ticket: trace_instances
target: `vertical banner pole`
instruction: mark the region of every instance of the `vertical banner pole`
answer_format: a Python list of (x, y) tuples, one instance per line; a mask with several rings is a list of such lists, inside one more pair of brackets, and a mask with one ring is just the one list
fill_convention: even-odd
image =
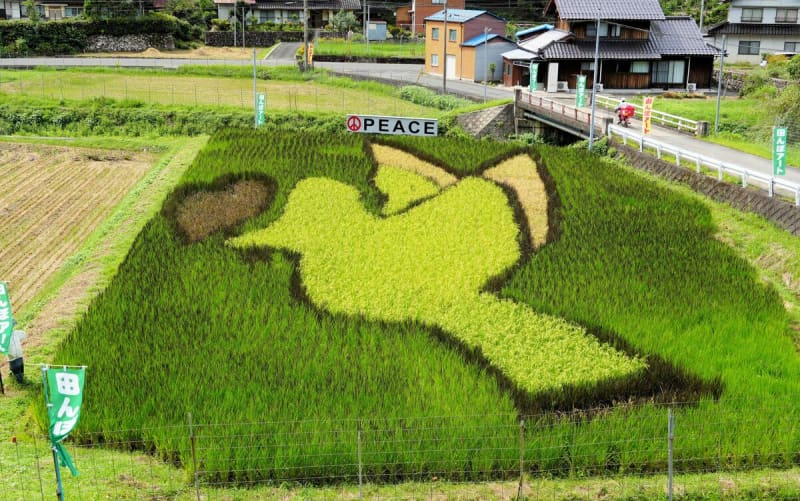
[(671, 409), (668, 409), (668, 497), (669, 501), (673, 501), (673, 453), (674, 431), (674, 416)]
[(256, 48), (254, 44), (253, 49), (253, 82), (254, 104), (254, 124), (255, 128), (258, 128), (258, 109), (257, 86), (257, 81), (256, 58)]

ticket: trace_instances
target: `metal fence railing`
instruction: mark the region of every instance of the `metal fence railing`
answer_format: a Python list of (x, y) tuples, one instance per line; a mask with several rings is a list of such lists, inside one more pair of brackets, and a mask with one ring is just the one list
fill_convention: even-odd
[(777, 193), (794, 198), (795, 206), (800, 207), (800, 184), (777, 177), (748, 169), (743, 167), (716, 159), (660, 141), (642, 135), (620, 126), (610, 125), (607, 132), (609, 139), (616, 137), (620, 139), (623, 145), (630, 143), (637, 145), (640, 151), (653, 152), (657, 158), (661, 159), (666, 155), (671, 156), (677, 166), (693, 166), (697, 173), (705, 173), (716, 177), (717, 181), (722, 181), (725, 175), (737, 177), (743, 189), (752, 184), (762, 187), (773, 198)]
[[(698, 121), (674, 115), (656, 110), (652, 110), (651, 115), (651, 122), (657, 124), (680, 131), (695, 134), (698, 129)], [(596, 99), (597, 105), (607, 109), (614, 109), (619, 103), (621, 99), (614, 97), (601, 95), (597, 94)], [(643, 115), (643, 107), (633, 103), (628, 103), (635, 108), (635, 117), (641, 118)]]

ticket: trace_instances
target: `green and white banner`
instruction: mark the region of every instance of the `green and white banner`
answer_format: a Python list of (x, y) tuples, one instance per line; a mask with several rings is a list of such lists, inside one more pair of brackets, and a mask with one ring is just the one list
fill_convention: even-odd
[(57, 450), (62, 466), (67, 466), (75, 477), (78, 473), (69, 455), (61, 442), (75, 427), (79, 420), (82, 402), (85, 372), (85, 368), (73, 368), (69, 367), (57, 368), (43, 367), (45, 395), (49, 420), (49, 434), (52, 445)]
[(13, 330), (13, 322), (10, 299), (9, 300), (7, 289), (7, 282), (0, 282), (0, 354), (7, 354), (9, 347)]
[(773, 127), (773, 139), (772, 143), (773, 149), (773, 175), (786, 175), (786, 158), (787, 136), (787, 128), (783, 127)]
[(256, 123), (257, 127), (262, 127), (265, 123), (266, 97), (266, 93), (257, 93), (256, 119)]
[(530, 63), (529, 70), (530, 76), (530, 80), (529, 85), (530, 91), (536, 91), (538, 87), (538, 63)]
[(585, 107), (585, 102), (586, 80), (587, 79), (586, 75), (577, 75), (576, 96), (576, 107)]

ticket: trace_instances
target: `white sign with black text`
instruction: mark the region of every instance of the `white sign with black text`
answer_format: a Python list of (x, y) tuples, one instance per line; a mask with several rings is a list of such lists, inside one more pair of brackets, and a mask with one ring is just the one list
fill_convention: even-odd
[(361, 133), (391, 134), (404, 135), (427, 136), (438, 136), (438, 121), (435, 119), (382, 116), (360, 115), (348, 115), (346, 119), (346, 125), (348, 130), (352, 132)]

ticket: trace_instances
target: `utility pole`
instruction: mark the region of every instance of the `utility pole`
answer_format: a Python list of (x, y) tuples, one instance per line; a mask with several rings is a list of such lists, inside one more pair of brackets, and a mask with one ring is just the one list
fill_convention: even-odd
[(724, 33), (722, 36), (723, 43), (722, 52), (720, 60), (720, 65), (718, 81), (718, 86), (716, 107), (715, 124), (715, 134), (718, 133), (719, 129), (720, 105), (722, 89), (722, 82), (724, 78), (723, 72), (724, 68), (724, 60), (726, 49), (726, 36)]
[(487, 92), (488, 70), (489, 66), (488, 55), (488, 32), (492, 30), (486, 26), (484, 28), (484, 56), (485, 60), (484, 62), (485, 68), (484, 89), (483, 102), (486, 103), (487, 99)]
[(598, 6), (598, 10), (596, 24), (596, 38), (594, 60), (593, 74), (592, 97), (591, 114), (588, 150), (592, 151), (594, 139), (596, 102), (596, 92), (598, 80), (599, 48), (599, 40), (600, 10)]
[(447, 0), (444, 0), (443, 33), (442, 32), (443, 43), (442, 66), (443, 88), (443, 94), (446, 94), (447, 68), (447, 12)]
[(701, 0), (701, 4), (699, 18), (699, 29), (702, 35), (703, 26), (704, 14), (704, 0)]
[(303, 19), (304, 33), (303, 37), (304, 41), (304, 59), (303, 70), (304, 72), (308, 70), (309, 55), (308, 34), (308, 0), (303, 0)]
[(367, 14), (366, 21), (365, 38), (366, 40), (367, 54), (369, 54), (369, 39), (370, 17), (370, 8), (369, 4), (366, 4)]

